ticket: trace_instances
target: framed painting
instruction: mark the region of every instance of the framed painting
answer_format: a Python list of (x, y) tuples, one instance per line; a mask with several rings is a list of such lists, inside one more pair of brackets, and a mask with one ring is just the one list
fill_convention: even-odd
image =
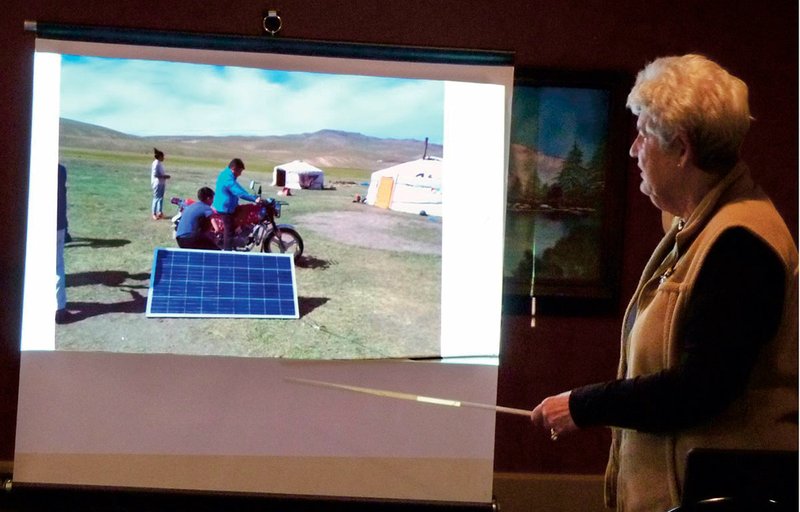
[(631, 81), (625, 74), (613, 72), (591, 72), (587, 73), (516, 69), (513, 97), (508, 179), (504, 274), (504, 291), (507, 307), (531, 307), (528, 298), (534, 297), (539, 310), (571, 310), (578, 306), (594, 308), (600, 304), (612, 305), (618, 296), (626, 174), (628, 168), (625, 99)]

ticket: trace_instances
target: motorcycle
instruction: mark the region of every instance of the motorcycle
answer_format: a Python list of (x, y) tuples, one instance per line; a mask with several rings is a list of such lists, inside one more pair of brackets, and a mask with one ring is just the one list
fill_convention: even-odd
[[(277, 224), (275, 219), (280, 217), (282, 208), (290, 203), (272, 198), (267, 198), (258, 203), (247, 203), (238, 205), (234, 212), (234, 232), (232, 246), (234, 250), (243, 251), (250, 251), (256, 248), (260, 248), (261, 252), (291, 254), (296, 263), (302, 255), (304, 248), (303, 240), (293, 225), (285, 224)], [(218, 247), (222, 248), (224, 230), (222, 220), (218, 213), (213, 213), (210, 218), (210, 227)], [(192, 204), (196, 200), (173, 197), (170, 202), (178, 207), (178, 213), (171, 218), (174, 237), (184, 208)], [(262, 191), (260, 185), (257, 194), (260, 199)], [(255, 186), (251, 183), (251, 190)]]

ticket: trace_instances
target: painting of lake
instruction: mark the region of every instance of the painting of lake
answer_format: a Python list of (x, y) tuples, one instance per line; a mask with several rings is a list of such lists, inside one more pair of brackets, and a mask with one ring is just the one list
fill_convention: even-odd
[(602, 279), (605, 202), (605, 180), (608, 169), (609, 127), (611, 92), (605, 88), (548, 86), (516, 84), (514, 92), (507, 202), (505, 264), (506, 294), (558, 294), (560, 288), (573, 288), (594, 283)]

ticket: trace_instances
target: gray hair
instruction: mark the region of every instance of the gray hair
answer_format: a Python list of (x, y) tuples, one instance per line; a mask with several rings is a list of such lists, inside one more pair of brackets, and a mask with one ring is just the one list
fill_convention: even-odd
[(682, 56), (662, 57), (648, 64), (637, 76), (635, 84), (627, 99), (627, 105), (636, 116), (643, 116), (645, 133), (655, 135), (662, 147), (670, 145), (681, 131), (685, 132), (691, 144), (695, 157), (694, 164), (705, 171), (726, 174), (738, 162), (741, 145), (749, 128), (751, 119), (748, 103), (748, 87), (743, 81), (732, 75), (716, 63), (701, 55), (689, 54)]

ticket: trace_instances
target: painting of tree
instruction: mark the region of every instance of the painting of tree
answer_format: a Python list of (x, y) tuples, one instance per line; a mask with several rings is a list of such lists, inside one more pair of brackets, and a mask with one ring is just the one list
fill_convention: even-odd
[(611, 172), (620, 152), (619, 135), (612, 132), (612, 126), (619, 115), (615, 110), (618, 105), (618, 89), (612, 82), (572, 80), (560, 83), (541, 74), (532, 79), (524, 73), (515, 86), (512, 114), (507, 204), (506, 276), (513, 290), (529, 289), (531, 294), (538, 295), (543, 290), (561, 293), (593, 294), (609, 281), (608, 259), (613, 252), (608, 246), (609, 223), (618, 221), (618, 208), (610, 194), (617, 194), (619, 183)]

